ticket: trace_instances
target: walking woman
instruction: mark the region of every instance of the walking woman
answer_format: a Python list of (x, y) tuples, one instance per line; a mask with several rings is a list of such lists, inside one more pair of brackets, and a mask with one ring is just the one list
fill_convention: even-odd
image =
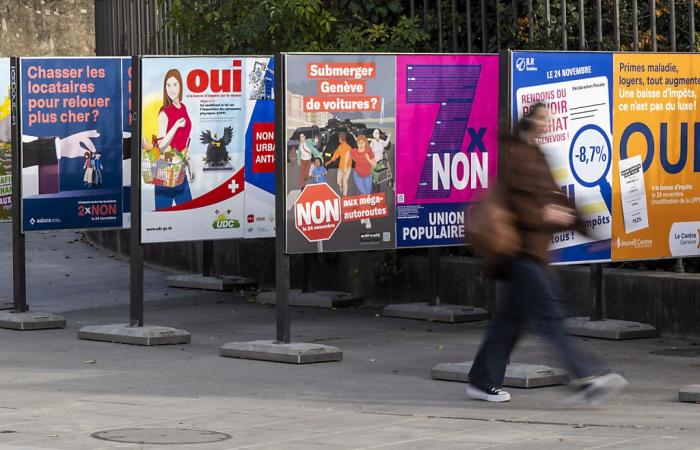
[(527, 325), (533, 326), (551, 342), (574, 378), (578, 391), (568, 399), (572, 402), (584, 402), (597, 403), (614, 394), (628, 383), (622, 376), (612, 373), (597, 360), (579, 350), (564, 329), (564, 308), (548, 266), (548, 249), (553, 233), (575, 227), (580, 231), (586, 231), (576, 217), (576, 211), (554, 181), (543, 152), (536, 146), (536, 141), (547, 129), (547, 106), (541, 103), (533, 106), (530, 113), (518, 123), (516, 134), (509, 146), (509, 156), (502, 184), (504, 202), (514, 217), (515, 226), (519, 235), (520, 250), (516, 256), (505, 262), (498, 268), (508, 283), (507, 293), (490, 325), (485, 338), (471, 368), (467, 393), (468, 398), (496, 402), (510, 401), (510, 394), (502, 389), (507, 364), (512, 351)]

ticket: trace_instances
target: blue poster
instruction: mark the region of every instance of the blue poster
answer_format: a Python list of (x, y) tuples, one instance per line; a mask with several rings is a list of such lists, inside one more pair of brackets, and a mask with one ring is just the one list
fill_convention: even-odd
[(547, 159), (556, 182), (575, 206), (586, 226), (587, 236), (571, 230), (555, 233), (550, 244), (551, 260), (555, 263), (578, 263), (610, 260), (611, 213), (612, 111), (612, 53), (575, 52), (575, 56), (565, 52), (512, 52), (512, 117), (514, 125), (519, 118), (527, 114), (531, 106), (540, 102), (546, 105), (548, 112), (548, 129), (537, 142)]
[(113, 228), (122, 226), (123, 193), (123, 154), (122, 58), (21, 58), (22, 171), (23, 230)]

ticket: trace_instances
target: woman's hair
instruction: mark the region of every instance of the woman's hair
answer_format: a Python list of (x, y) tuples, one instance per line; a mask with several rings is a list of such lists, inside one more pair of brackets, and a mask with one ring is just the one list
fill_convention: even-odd
[(359, 134), (356, 138), (356, 140), (358, 144), (358, 148), (361, 148), (360, 145), (361, 142), (368, 143), (368, 140), (365, 134)]
[(84, 156), (86, 159), (89, 158), (91, 159), (92, 157), (92, 153), (90, 151), (86, 151), (84, 154)]
[(167, 81), (171, 78), (175, 78), (179, 85), (178, 101), (182, 101), (183, 89), (182, 77), (178, 69), (171, 69), (166, 72), (163, 83), (163, 108), (172, 105), (173, 102), (170, 98), (167, 93)]
[(522, 117), (518, 122), (516, 126), (515, 132), (516, 138), (522, 133), (526, 133), (532, 131), (533, 128), (535, 128), (535, 123), (532, 117), (538, 109), (542, 108), (546, 109), (546, 105), (541, 102), (537, 102), (531, 106), (527, 114)]
[(314, 157), (314, 162), (318, 161), (321, 165), (323, 165), (323, 161), (322, 158), (318, 157), (317, 157), (315, 159)]

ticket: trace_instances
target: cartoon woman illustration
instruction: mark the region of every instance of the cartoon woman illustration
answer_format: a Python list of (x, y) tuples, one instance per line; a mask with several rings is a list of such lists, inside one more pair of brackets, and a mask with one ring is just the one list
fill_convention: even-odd
[[(177, 152), (186, 163), (191, 181), (194, 181), (194, 175), (187, 162), (189, 158), (189, 143), (192, 124), (186, 108), (182, 102), (183, 90), (182, 78), (178, 69), (169, 69), (165, 75), (163, 85), (163, 103), (158, 116), (158, 147), (162, 149), (169, 147)], [(155, 209), (160, 210), (164, 209), (190, 201), (192, 198), (187, 175), (182, 183), (173, 187), (155, 185)]]
[(84, 170), (84, 176), (83, 180), (86, 187), (92, 187), (93, 183), (94, 164), (92, 158), (92, 154), (90, 151), (86, 151), (84, 154), (85, 161), (83, 166)]
[[(372, 172), (376, 164), (373, 153), (366, 136), (362, 134), (357, 136), (357, 143), (358, 147), (351, 150), (351, 157), (355, 164), (355, 169), (353, 173), (355, 184), (360, 193), (364, 195), (372, 194)], [(362, 219), (361, 221), (368, 230), (371, 226), (370, 219)]]

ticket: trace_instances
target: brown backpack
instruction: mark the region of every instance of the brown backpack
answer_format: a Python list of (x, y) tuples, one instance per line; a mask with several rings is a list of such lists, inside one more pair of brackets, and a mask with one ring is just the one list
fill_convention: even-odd
[(502, 187), (497, 186), (489, 192), (481, 203), (470, 210), (467, 232), (467, 240), (473, 247), (475, 254), (482, 257), (493, 267), (499, 266), (504, 262), (517, 255), (521, 248), (521, 237), (515, 223), (515, 217), (508, 207), (506, 195)]

